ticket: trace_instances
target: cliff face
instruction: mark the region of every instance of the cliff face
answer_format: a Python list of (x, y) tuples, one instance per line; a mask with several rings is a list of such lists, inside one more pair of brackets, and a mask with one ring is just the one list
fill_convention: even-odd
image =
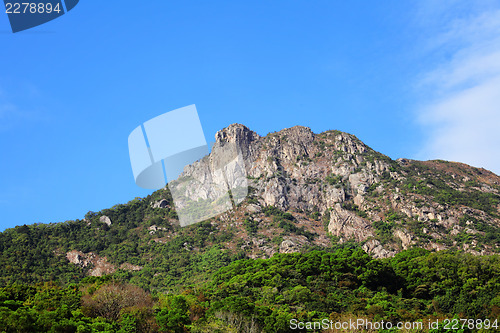
[[(377, 257), (387, 257), (414, 245), (432, 249), (460, 248), (476, 254), (497, 252), (498, 246), (496, 235), (500, 224), (500, 177), (488, 171), (471, 167), (463, 164), (441, 161), (429, 161), (425, 162), (402, 159), (395, 161), (371, 149), (353, 135), (337, 131), (329, 131), (315, 135), (309, 128), (298, 126), (290, 128), (262, 137), (241, 124), (234, 124), (216, 133), (216, 143), (209, 158), (217, 159), (219, 149), (227, 144), (234, 144), (241, 150), (247, 175), (250, 194), (249, 198), (237, 207), (236, 211), (228, 214), (234, 222), (245, 218), (257, 225), (257, 233), (246, 241), (258, 244), (259, 234), (273, 239), (283, 227), (271, 221), (263, 209), (272, 206), (289, 213), (294, 217), (291, 223), (318, 236), (301, 239), (292, 233), (271, 251), (259, 251), (262, 247), (257, 246), (257, 252), (267, 256), (277, 251), (286, 252), (298, 251), (305, 244), (310, 243), (322, 246), (328, 243), (328, 235), (333, 235), (335, 240), (342, 243), (351, 240), (362, 243), (364, 249)], [(203, 170), (195, 165), (185, 169), (184, 176)]]

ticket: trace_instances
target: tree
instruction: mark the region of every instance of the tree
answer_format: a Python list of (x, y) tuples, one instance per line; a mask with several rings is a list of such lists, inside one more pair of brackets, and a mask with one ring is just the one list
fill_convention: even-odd
[(111, 320), (116, 321), (119, 319), (121, 311), (124, 309), (132, 307), (141, 308), (147, 307), (151, 308), (153, 304), (151, 296), (139, 287), (129, 284), (117, 283), (113, 283), (104, 284), (94, 292), (83, 296), (82, 301), (83, 308), (87, 315), (95, 317), (102, 317)]
[(162, 309), (156, 316), (158, 323), (162, 329), (180, 333), (184, 331), (184, 326), (190, 324), (189, 312), (188, 311), (189, 308), (186, 300), (184, 296), (179, 295), (173, 297), (170, 301), (170, 303), (167, 307)]

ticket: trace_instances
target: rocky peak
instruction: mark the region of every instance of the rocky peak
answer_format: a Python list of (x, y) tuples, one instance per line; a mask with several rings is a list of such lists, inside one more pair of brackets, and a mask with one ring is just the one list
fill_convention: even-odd
[[(456, 248), (475, 253), (489, 253), (498, 251), (500, 247), (500, 237), (496, 237), (494, 233), (500, 226), (500, 177), (487, 171), (456, 163), (441, 161), (430, 161), (424, 162), (407, 159), (394, 160), (373, 150), (353, 135), (334, 130), (316, 134), (306, 127), (296, 126), (272, 133), (262, 137), (241, 124), (233, 124), (216, 133), (216, 142), (209, 159), (223, 161), (220, 153), (228, 143), (235, 143), (242, 152), (251, 195), (234, 214), (242, 210), (247, 214), (239, 220), (250, 219), (260, 231), (259, 237), (266, 235), (269, 239), (283, 237), (280, 248), (261, 250), (267, 253), (297, 251), (304, 246), (323, 246), (327, 235), (333, 236), (341, 243), (351, 240), (360, 243), (364, 249), (378, 257), (392, 256), (399, 251), (414, 246), (436, 249)], [(273, 224), (264, 211), (271, 206), (292, 215), (295, 227), (291, 227), (290, 222)], [(187, 174), (202, 173), (209, 169), (199, 167), (195, 168), (187, 167)], [(296, 241), (300, 235), (308, 235), (308, 243)], [(315, 239), (308, 232), (322, 236)], [(203, 175), (197, 174), (197, 178), (204, 179)], [(279, 228), (286, 228), (287, 233)]]
[(242, 146), (248, 146), (252, 142), (256, 140), (261, 137), (257, 133), (251, 130), (247, 127), (241, 124), (234, 123), (223, 129), (217, 132), (215, 136), (216, 143), (224, 143), (226, 142), (235, 143)]
[(295, 126), (293, 127), (284, 129), (277, 133), (282, 137), (285, 137), (291, 141), (296, 143), (309, 144), (314, 140), (314, 134), (312, 131), (309, 127), (299, 126)]

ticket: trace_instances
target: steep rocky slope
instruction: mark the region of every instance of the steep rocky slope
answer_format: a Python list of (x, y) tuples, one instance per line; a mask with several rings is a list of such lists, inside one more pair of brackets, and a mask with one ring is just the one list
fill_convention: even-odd
[[(364, 249), (377, 257), (388, 257), (399, 251), (415, 245), (431, 249), (457, 248), (476, 254), (492, 253), (498, 250), (498, 228), (500, 224), (500, 177), (486, 170), (474, 168), (463, 164), (441, 161), (429, 161), (425, 162), (402, 159), (394, 161), (367, 146), (354, 136), (340, 131), (329, 131), (315, 135), (309, 128), (298, 126), (290, 128), (262, 137), (241, 124), (233, 124), (217, 133), (215, 149), (227, 143), (234, 143), (241, 149), (249, 181), (251, 196), (236, 211), (215, 219), (217, 223), (243, 225), (243, 221), (254, 226), (255, 232), (251, 235), (240, 235), (245, 242), (245, 249), (253, 248), (252, 255), (266, 257), (277, 251), (296, 251), (308, 243), (324, 246), (329, 244), (328, 235), (334, 236), (334, 241), (341, 242), (353, 240), (362, 244)], [(283, 223), (274, 223), (265, 208), (273, 206), (292, 215), (289, 221), (294, 227), (285, 227), (285, 231), (292, 231), (279, 244), (264, 246), (269, 241), (283, 236)], [(197, 169), (195, 165), (185, 169), (185, 176)]]

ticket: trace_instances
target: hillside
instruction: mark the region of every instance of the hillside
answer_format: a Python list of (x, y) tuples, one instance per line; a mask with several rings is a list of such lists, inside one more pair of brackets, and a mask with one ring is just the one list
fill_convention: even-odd
[[(88, 212), (84, 219), (61, 223), (26, 225), (7, 230), (0, 234), (1, 265), (0, 284), (7, 285), (12, 282), (73, 281), (88, 275), (119, 274), (135, 283), (152, 290), (166, 290), (191, 283), (196, 284), (206, 280), (211, 273), (237, 259), (248, 258), (270, 258), (276, 253), (306, 252), (315, 249), (329, 249), (360, 246), (375, 258), (385, 258), (412, 247), (421, 247), (431, 250), (455, 249), (477, 254), (498, 253), (500, 241), (500, 177), (486, 170), (446, 161), (418, 161), (403, 159), (395, 161), (365, 145), (353, 135), (337, 131), (315, 134), (308, 128), (297, 126), (262, 137), (242, 125), (236, 124), (217, 132), (213, 154), (227, 143), (235, 143), (243, 154), (249, 186), (249, 195), (237, 208), (203, 222), (180, 228), (168, 187), (144, 197), (97, 212)], [(182, 176), (189, 176), (202, 160), (186, 167)]]

